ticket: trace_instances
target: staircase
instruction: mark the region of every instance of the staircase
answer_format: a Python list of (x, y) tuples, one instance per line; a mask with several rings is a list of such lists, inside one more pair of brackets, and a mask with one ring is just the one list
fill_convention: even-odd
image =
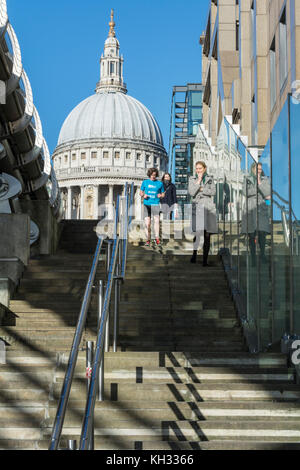
[[(253, 355), (248, 353), (227, 286), (222, 265), (216, 256), (210, 256), (212, 268), (189, 264), (189, 256), (171, 240), (163, 252), (129, 245), (126, 279), (121, 291), (119, 349), (105, 354), (105, 401), (96, 403), (95, 418), (95, 449), (111, 450), (132, 449), (157, 450), (238, 449), (300, 449), (300, 387), (295, 383), (294, 370), (287, 367), (286, 357), (281, 354), (268, 353)], [(91, 265), (95, 239), (90, 225), (86, 230), (82, 221), (78, 232), (74, 220), (71, 224), (65, 223), (59, 250), (55, 256), (32, 259), (0, 330), (0, 336), (8, 342), (6, 365), (0, 365), (0, 449), (47, 449), (82, 298)], [(85, 350), (80, 353), (60, 447), (66, 447), (68, 439), (79, 439), (86, 398)], [(86, 340), (96, 340), (97, 296), (94, 295), (81, 346), (84, 350)], [(104, 263), (101, 262), (96, 279), (104, 278)]]

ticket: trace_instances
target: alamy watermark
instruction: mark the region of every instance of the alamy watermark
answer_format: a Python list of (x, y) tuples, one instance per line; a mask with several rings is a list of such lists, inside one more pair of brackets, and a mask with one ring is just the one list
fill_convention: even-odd
[(296, 105), (300, 104), (300, 80), (296, 80), (292, 82), (291, 90), (292, 94), (292, 103)]
[(296, 350), (292, 353), (291, 358), (291, 362), (295, 365), (299, 365), (300, 363), (300, 340), (295, 340), (291, 345), (291, 349), (294, 350)]
[(5, 105), (6, 103), (6, 83), (4, 81), (0, 80), (0, 103), (1, 105)]
[[(204, 231), (205, 209), (203, 205), (186, 204), (183, 208), (179, 207), (174, 208), (164, 205), (160, 207), (161, 218), (163, 222), (161, 225), (161, 232), (163, 239), (169, 240), (172, 236), (176, 240), (181, 240), (187, 236), (193, 236), (198, 235), (202, 238)], [(137, 209), (134, 204), (129, 207), (128, 214), (130, 221), (129, 225), (125, 216), (125, 211), (121, 209), (119, 220), (118, 234), (121, 240), (129, 237), (140, 238), (146, 241), (145, 226), (145, 215), (142, 208), (141, 214), (137, 214)], [(96, 230), (97, 237), (100, 237), (112, 239), (116, 237), (116, 227), (115, 223), (116, 209), (113, 205), (103, 204), (98, 207), (100, 220), (97, 225)], [(176, 222), (172, 231), (171, 227), (170, 211), (173, 215), (172, 222)], [(177, 216), (175, 219), (175, 212)]]

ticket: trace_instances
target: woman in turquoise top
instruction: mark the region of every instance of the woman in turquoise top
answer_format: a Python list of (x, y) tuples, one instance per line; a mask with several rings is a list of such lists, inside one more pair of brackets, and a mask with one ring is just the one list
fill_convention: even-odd
[(146, 237), (146, 246), (150, 246), (151, 234), (151, 215), (154, 219), (154, 224), (155, 240), (157, 245), (160, 245), (159, 232), (159, 221), (160, 203), (160, 199), (164, 197), (165, 193), (164, 186), (162, 182), (157, 180), (159, 173), (156, 168), (150, 168), (147, 173), (148, 179), (142, 182), (140, 194), (143, 200), (144, 206), (145, 227)]

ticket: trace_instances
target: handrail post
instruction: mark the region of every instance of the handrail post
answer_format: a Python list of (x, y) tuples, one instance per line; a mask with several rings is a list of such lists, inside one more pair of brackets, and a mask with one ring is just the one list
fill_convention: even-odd
[(77, 444), (76, 440), (68, 440), (68, 450), (77, 450)]
[[(92, 341), (87, 341), (86, 350), (86, 360), (87, 380), (87, 397), (88, 395), (91, 379), (91, 374), (90, 372), (92, 369), (93, 360), (94, 344)], [(94, 419), (92, 419), (91, 431), (91, 435), (89, 437), (89, 450), (94, 450)]]
[[(104, 353), (100, 364), (99, 375), (99, 382), (98, 397), (98, 401), (103, 401), (104, 399)], [(102, 315), (103, 311), (103, 299), (104, 289), (103, 282), (101, 279), (99, 282), (99, 316), (97, 332), (99, 329)], [(107, 329), (108, 324), (108, 319), (107, 319), (105, 335), (104, 342), (105, 340), (105, 350), (106, 352), (106, 347), (109, 347), (107, 340), (109, 336), (109, 332)]]
[[(106, 325), (105, 342), (105, 352), (109, 352), (110, 340), (110, 306), (109, 309)], [(109, 272), (109, 268), (111, 259), (111, 252), (112, 242), (110, 239), (107, 243), (107, 259), (106, 257), (107, 263), (107, 273)]]
[(118, 262), (116, 271), (116, 276), (114, 280), (114, 325), (113, 346), (113, 352), (117, 352), (118, 335), (119, 325), (119, 308), (120, 294), (119, 281), (119, 260)]

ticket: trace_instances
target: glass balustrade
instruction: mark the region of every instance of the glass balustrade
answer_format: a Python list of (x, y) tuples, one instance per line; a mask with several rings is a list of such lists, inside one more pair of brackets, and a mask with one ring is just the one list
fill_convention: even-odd
[(298, 130), (300, 123), (300, 104), (293, 97), (289, 96), (272, 131), (269, 141), (263, 150), (247, 148), (237, 126), (233, 126), (225, 117), (220, 127), (215, 149), (216, 154), (214, 170), (217, 189), (215, 200), (219, 225), (217, 240), (218, 249), (229, 256), (231, 286), (239, 296), (245, 316), (256, 337), (256, 345), (253, 350), (266, 350), (271, 346), (280, 348), (280, 340), (284, 333), (300, 334), (300, 189), (298, 181), (300, 173), (300, 135)]

